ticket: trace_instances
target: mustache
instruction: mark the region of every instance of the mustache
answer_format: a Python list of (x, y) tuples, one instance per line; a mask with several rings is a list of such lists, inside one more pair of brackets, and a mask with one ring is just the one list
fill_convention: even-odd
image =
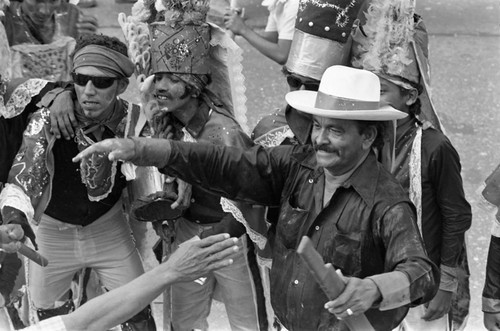
[(338, 151), (335, 148), (327, 145), (321, 145), (313, 144), (313, 147), (316, 152), (319, 151), (323, 151), (329, 153), (335, 153)]

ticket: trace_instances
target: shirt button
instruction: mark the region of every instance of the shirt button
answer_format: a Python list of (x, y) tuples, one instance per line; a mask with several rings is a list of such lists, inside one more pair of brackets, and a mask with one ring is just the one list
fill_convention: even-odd
[(195, 220), (195, 223), (200, 224), (200, 221), (199, 220)]
[(195, 199), (193, 197), (191, 200), (191, 203), (194, 203), (195, 201)]
[(319, 226), (315, 226), (315, 230), (317, 231), (321, 228)]
[(330, 31), (330, 27), (327, 26), (323, 29), (327, 32)]
[(296, 285), (300, 282), (298, 280), (294, 280), (294, 284)]
[(309, 179), (308, 182), (312, 184), (314, 181), (313, 179)]
[(346, 35), (346, 33), (344, 31), (342, 34), (342, 37), (345, 37)]
[(308, 24), (311, 28), (314, 24), (313, 22), (309, 22)]

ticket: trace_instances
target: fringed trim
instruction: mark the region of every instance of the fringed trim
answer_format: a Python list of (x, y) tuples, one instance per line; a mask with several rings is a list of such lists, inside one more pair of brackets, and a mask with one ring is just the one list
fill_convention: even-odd
[(30, 103), (33, 97), (39, 94), (41, 90), (45, 87), (48, 82), (47, 80), (39, 79), (29, 79), (18, 86), (14, 91), (9, 99), (6, 103), (0, 102), (0, 116), (7, 118), (12, 118), (18, 115), (23, 112), (24, 108)]
[(410, 186), (409, 195), (410, 199), (416, 207), (417, 215), (417, 223), (420, 233), (422, 233), (422, 196), (421, 173), (421, 148), (422, 128), (418, 127), (417, 129), (416, 136), (413, 142), (409, 165)]
[(143, 75), (147, 77), (150, 75), (151, 67), (151, 52), (150, 54), (151, 45), (148, 25), (144, 23), (145, 17), (150, 15), (146, 8), (143, 8), (143, 12), (137, 8), (138, 12), (134, 12), (134, 8), (142, 1), (137, 1), (133, 7), (131, 16), (127, 16), (123, 13), (118, 14), (118, 22), (122, 30), (125, 39), (127, 43), (128, 55), (131, 61), (135, 64), (136, 68), (135, 72), (136, 76)]
[(245, 226), (247, 232), (251, 240), (257, 245), (259, 249), (263, 250), (267, 242), (267, 238), (263, 235), (253, 230), (248, 223), (239, 209), (234, 203), (229, 200), (225, 198), (221, 198), (220, 202), (223, 212), (231, 213), (236, 220)]
[(0, 209), (6, 206), (12, 207), (17, 209), (23, 212), (27, 218), (28, 221), (37, 224), (34, 219), (34, 209), (31, 203), (30, 199), (23, 190), (22, 188), (14, 184), (7, 183), (3, 189), (0, 194)]
[(237, 121), (245, 132), (249, 135), (250, 131), (247, 122), (247, 110), (246, 103), (247, 99), (246, 95), (245, 78), (243, 74), (243, 51), (226, 32), (216, 25), (210, 24), (211, 28), (210, 53), (210, 62), (212, 74), (212, 82), (209, 87), (221, 100), (224, 106), (230, 107)]

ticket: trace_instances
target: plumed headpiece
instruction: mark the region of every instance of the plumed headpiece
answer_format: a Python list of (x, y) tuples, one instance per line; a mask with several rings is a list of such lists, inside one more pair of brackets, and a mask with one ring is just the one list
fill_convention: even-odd
[(422, 20), (415, 13), (415, 5), (414, 0), (374, 0), (365, 3), (367, 10), (360, 11), (360, 23), (352, 35), (351, 62), (353, 67), (366, 69), (406, 89), (416, 88), (421, 92), (420, 97), (422, 104), (422, 115), (432, 123), (435, 128), (441, 129), (441, 124), (430, 97), (430, 69), (428, 57), (428, 39), (427, 32)]

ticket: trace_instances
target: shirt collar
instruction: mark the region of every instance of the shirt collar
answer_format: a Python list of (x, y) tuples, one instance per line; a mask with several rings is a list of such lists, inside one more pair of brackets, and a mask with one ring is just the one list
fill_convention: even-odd
[[(378, 162), (373, 151), (370, 151), (365, 159), (344, 183), (342, 187), (347, 188), (352, 187), (361, 197), (367, 205), (371, 206), (373, 205), (375, 192), (380, 170)], [(293, 156), (301, 165), (312, 170), (313, 170), (313, 179), (317, 180), (320, 176), (324, 176), (324, 171), (322, 167), (317, 167), (314, 150), (311, 145), (306, 153), (298, 153)]]
[(349, 179), (344, 183), (343, 187), (347, 188), (352, 187), (361, 197), (365, 202), (368, 206), (373, 206), (374, 201), (374, 197), (379, 176), (380, 167), (373, 151), (370, 151), (364, 162), (357, 168)]

